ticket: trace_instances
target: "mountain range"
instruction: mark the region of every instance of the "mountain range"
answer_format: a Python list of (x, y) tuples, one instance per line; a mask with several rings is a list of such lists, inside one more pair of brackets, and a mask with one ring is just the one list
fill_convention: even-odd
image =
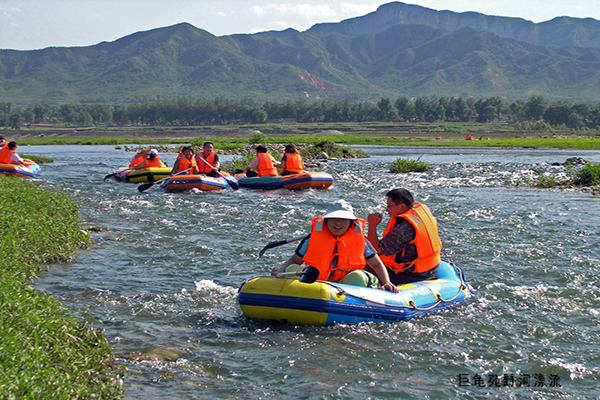
[(600, 102), (600, 20), (562, 17), (538, 24), (518, 18), (499, 17), (470, 12), (437, 11), (418, 6), (395, 2), (380, 6), (374, 13), (336, 23), (317, 24), (302, 33), (291, 29), (253, 34), (239, 34), (219, 37), (186, 23), (133, 34), (114, 41), (86, 47), (54, 47), (32, 51), (0, 50), (0, 101), (19, 104), (92, 102), (125, 103), (182, 97), (197, 98), (251, 98), (256, 100), (319, 99), (377, 100), (383, 97), (459, 96), (481, 98), (497, 96), (510, 101), (538, 94), (552, 100)]

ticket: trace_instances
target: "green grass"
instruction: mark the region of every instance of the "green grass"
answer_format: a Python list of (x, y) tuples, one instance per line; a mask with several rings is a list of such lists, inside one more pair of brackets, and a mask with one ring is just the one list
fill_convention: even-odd
[(28, 155), (22, 154), (21, 156), (22, 158), (31, 160), (37, 163), (38, 164), (50, 163), (54, 162), (54, 159), (46, 157), (33, 155)]
[(573, 179), (573, 183), (577, 185), (586, 186), (593, 186), (600, 185), (600, 163), (590, 163), (592, 162), (586, 164), (583, 168), (577, 171)]
[(392, 164), (390, 168), (390, 172), (395, 173), (423, 172), (427, 171), (431, 168), (427, 164), (418, 160), (404, 159), (400, 158), (395, 160)]
[(87, 322), (72, 315), (52, 297), (34, 290), (30, 284), (44, 264), (68, 260), (74, 255), (75, 250), (89, 243), (89, 236), (80, 226), (78, 207), (65, 193), (52, 193), (29, 182), (13, 177), (0, 176), (0, 397), (7, 399), (79, 399), (92, 397), (110, 399), (123, 395), (120, 382), (120, 368), (115, 366), (111, 349), (101, 330), (92, 328)]

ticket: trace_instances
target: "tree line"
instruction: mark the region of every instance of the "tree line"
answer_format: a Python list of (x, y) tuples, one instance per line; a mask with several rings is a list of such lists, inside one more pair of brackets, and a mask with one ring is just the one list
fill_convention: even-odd
[(413, 99), (400, 97), (394, 101), (388, 98), (382, 98), (377, 102), (354, 102), (347, 100), (325, 100), (315, 101), (303, 100), (267, 101), (262, 103), (249, 99), (238, 100), (221, 98), (209, 100), (194, 100), (187, 98), (129, 104), (74, 104), (52, 105), (42, 103), (25, 107), (14, 106), (10, 103), (0, 103), (0, 126), (18, 129), (25, 125), (42, 123), (61, 124), (74, 127), (143, 125), (152, 126), (192, 126), (238, 124), (261, 124), (269, 121), (292, 120), (300, 123), (315, 122), (366, 122), (371, 121), (410, 122), (469, 121), (486, 122), (499, 121), (529, 121), (527, 127), (538, 127), (542, 129), (561, 126), (571, 129), (598, 128), (600, 124), (600, 104), (570, 103), (565, 101), (551, 102), (538, 95), (533, 95), (526, 101), (518, 100), (508, 104), (499, 97), (481, 99), (454, 97), (421, 97)]

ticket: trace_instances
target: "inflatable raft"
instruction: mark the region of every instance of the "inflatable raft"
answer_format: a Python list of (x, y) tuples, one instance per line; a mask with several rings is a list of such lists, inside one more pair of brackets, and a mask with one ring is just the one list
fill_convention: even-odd
[(155, 182), (161, 179), (165, 178), (169, 176), (171, 172), (171, 167), (153, 167), (144, 169), (136, 170), (130, 169), (126, 167), (122, 167), (113, 173), (113, 177), (118, 181), (123, 182), (142, 183), (151, 182)]
[(306, 189), (310, 188), (315, 189), (325, 189), (329, 187), (333, 184), (333, 179), (331, 175), (323, 172), (306, 172), (302, 174), (280, 176), (262, 177), (246, 177), (242, 175), (237, 176), (240, 187), (255, 189), (272, 190), (283, 188), (290, 189)]
[[(204, 191), (209, 191), (222, 190), (230, 186), (226, 179), (221, 177), (217, 178), (200, 174), (198, 175), (191, 175), (187, 174), (183, 175), (174, 176), (170, 179), (165, 181), (160, 187), (170, 192), (175, 192), (193, 189), (198, 189)], [(236, 180), (232, 177), (226, 178)]]
[(41, 172), (41, 167), (36, 163), (32, 161), (26, 160), (32, 163), (27, 165), (22, 165), (8, 164), (0, 163), (0, 173), (7, 175), (13, 175), (21, 177), (34, 177)]
[(238, 302), (243, 313), (251, 319), (273, 320), (298, 325), (312, 325), (319, 326), (339, 324), (355, 324), (365, 322), (391, 322), (408, 320), (429, 313), (433, 313), (464, 300), (470, 296), (461, 271), (449, 263), (441, 261), (437, 279), (406, 284), (398, 287), (400, 293), (393, 293), (382, 290), (324, 281), (317, 281), (313, 283), (302, 283), (296, 279), (269, 277), (258, 277), (245, 282), (239, 289)]

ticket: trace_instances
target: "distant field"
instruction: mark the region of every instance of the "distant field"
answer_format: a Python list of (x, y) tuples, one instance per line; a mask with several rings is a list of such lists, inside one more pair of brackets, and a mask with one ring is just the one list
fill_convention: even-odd
[[(386, 123), (371, 122), (367, 123), (293, 123), (188, 127), (169, 128), (165, 127), (113, 127), (76, 129), (35, 126), (18, 131), (7, 130), (0, 132), (10, 140), (15, 140), (21, 145), (101, 144), (106, 145), (135, 144), (176, 144), (207, 140), (230, 147), (247, 144), (258, 135), (262, 134), (262, 141), (269, 143), (313, 143), (317, 141), (327, 140), (350, 145), (367, 145), (371, 144), (408, 146), (415, 145), (440, 146), (483, 146), (600, 149), (600, 132), (596, 130), (586, 130), (580, 131), (556, 130), (543, 132), (517, 131), (512, 125), (504, 123)], [(474, 140), (465, 140), (466, 135), (471, 135)]]

